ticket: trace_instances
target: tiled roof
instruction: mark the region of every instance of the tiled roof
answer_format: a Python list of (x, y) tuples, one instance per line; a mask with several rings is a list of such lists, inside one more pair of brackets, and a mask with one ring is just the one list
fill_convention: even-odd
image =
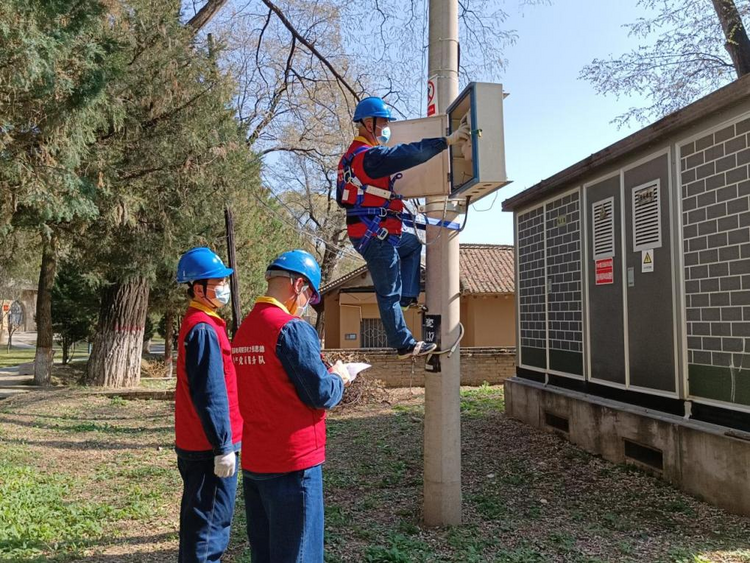
[(459, 257), (460, 263), (460, 285), (462, 294), (507, 294), (515, 292), (514, 256), (514, 246), (506, 245), (478, 244), (461, 244)]
[[(462, 294), (502, 294), (515, 292), (514, 259), (514, 248), (510, 245), (476, 244), (461, 244), (459, 257), (460, 263), (460, 288)], [(321, 287), (321, 294), (325, 294), (344, 285), (349, 281), (367, 273), (367, 267), (363, 266)]]
[(339, 287), (343, 285), (348, 281), (356, 278), (359, 276), (366, 275), (367, 271), (367, 266), (363, 265), (349, 273), (326, 284), (320, 288), (321, 296), (329, 292), (334, 289)]

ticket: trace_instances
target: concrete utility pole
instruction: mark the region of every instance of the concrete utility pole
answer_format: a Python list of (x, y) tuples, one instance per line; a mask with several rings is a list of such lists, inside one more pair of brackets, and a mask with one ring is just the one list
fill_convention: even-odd
[[(460, 349), (449, 358), (445, 355), (440, 356), (440, 373), (426, 373), (425, 392), (424, 449), (424, 521), (427, 526), (457, 525), (461, 523), (462, 502), (461, 487), (460, 398)], [(459, 282), (459, 237), (458, 232), (429, 226), (427, 232), (427, 269), (426, 292), (427, 306), (431, 315), (441, 315), (440, 341), (443, 349), (451, 346), (459, 336), (460, 307)], [(444, 113), (458, 94), (458, 0), (429, 0), (429, 46), (428, 77), (436, 77), (437, 113)], [(443, 198), (429, 198), (428, 203), (429, 216), (442, 218), (444, 202)], [(444, 219), (455, 220), (456, 213), (449, 212)]]

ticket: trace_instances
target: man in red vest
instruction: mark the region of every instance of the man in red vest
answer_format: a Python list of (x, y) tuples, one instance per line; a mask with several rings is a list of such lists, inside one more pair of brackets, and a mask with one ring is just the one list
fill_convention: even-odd
[(428, 355), (436, 349), (436, 345), (416, 340), (405, 323), (403, 311), (411, 306), (416, 306), (420, 290), (420, 270), (421, 242), (412, 232), (402, 232), (403, 201), (394, 191), (394, 185), (400, 176), (398, 173), (427, 161), (453, 144), (465, 142), (470, 136), (469, 126), (465, 123), (447, 137), (430, 138), (415, 142), (386, 147), (390, 137), (389, 122), (393, 120), (390, 109), (381, 98), (367, 97), (357, 104), (353, 118), (358, 127), (358, 134), (339, 163), (337, 185), (337, 203), (346, 209), (348, 235), (354, 247), (364, 258), (372, 278), (381, 317), (390, 347), (397, 349), (398, 357), (402, 359)]
[(184, 487), (181, 505), (179, 563), (198, 563), (219, 562), (228, 545), (237, 485), (236, 458), (242, 442), (242, 421), (239, 410), (236, 377), (225, 323), (217, 313), (217, 309), (229, 302), (230, 292), (227, 278), (233, 270), (225, 266), (219, 257), (208, 248), (198, 247), (186, 252), (178, 263), (177, 281), (188, 285), (187, 292), (191, 301), (182, 322), (178, 340), (177, 379), (175, 398), (175, 429), (178, 464)]
[(306, 251), (294, 250), (282, 254), (270, 264), (266, 272), (268, 287), (266, 294), (256, 300), (255, 306), (243, 321), (233, 341), (232, 355), (237, 372), (241, 414), (244, 419), (242, 459), (243, 484), (247, 521), (247, 531), (253, 563), (323, 563), (324, 539), (324, 518), (322, 476), (326, 440), (325, 411), (338, 404), (349, 381), (348, 373), (340, 361), (329, 370), (323, 361), (317, 331), (301, 318), (309, 304), (319, 302), (320, 269), (315, 259)]

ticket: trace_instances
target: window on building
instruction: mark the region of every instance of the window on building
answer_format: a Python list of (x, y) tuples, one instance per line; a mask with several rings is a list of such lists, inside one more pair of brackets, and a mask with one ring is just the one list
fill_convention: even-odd
[(388, 347), (386, 332), (383, 324), (380, 318), (361, 319), (361, 344), (363, 348), (383, 348)]

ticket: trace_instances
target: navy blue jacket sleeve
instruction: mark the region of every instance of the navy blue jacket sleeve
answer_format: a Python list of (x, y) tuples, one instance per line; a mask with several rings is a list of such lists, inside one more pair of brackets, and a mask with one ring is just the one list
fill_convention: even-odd
[(399, 144), (392, 147), (376, 146), (364, 152), (362, 165), (365, 173), (371, 178), (379, 178), (392, 175), (423, 163), (427, 161), (447, 148), (445, 137), (424, 139), (418, 142)]
[(221, 455), (234, 451), (224, 371), (222, 352), (215, 329), (206, 323), (198, 323), (188, 334), (185, 340), (186, 360), (185, 364), (189, 389), (193, 404), (207, 438), (213, 448), (214, 455)]
[(338, 376), (329, 372), (322, 360), (320, 346), (317, 333), (313, 327), (303, 320), (295, 319), (290, 321), (282, 328), (277, 343), (276, 352), (301, 401), (311, 407), (318, 409), (329, 409), (339, 403), (343, 395), (344, 387), (342, 379)]

